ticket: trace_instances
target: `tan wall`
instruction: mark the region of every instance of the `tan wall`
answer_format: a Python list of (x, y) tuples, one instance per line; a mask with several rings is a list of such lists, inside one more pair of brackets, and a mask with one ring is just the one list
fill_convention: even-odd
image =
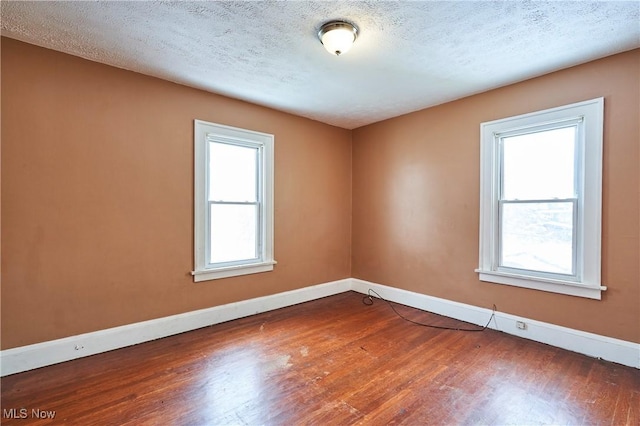
[[(353, 202), (352, 273), (354, 277), (451, 300), (489, 308), (495, 303), (500, 311), (625, 340), (640, 342), (640, 212), (639, 208), (640, 74), (640, 50), (635, 50), (513, 85), (357, 129), (353, 134)], [(479, 124), (483, 122), (594, 98), (605, 96), (602, 268), (603, 284), (610, 287), (599, 301), (481, 282), (474, 271), (478, 264), (479, 195)]]
[[(351, 164), (351, 132), (316, 122), (3, 38), (2, 51), (2, 349), (14, 347), (290, 290), (350, 276)], [(200, 119), (275, 134), (275, 256), (278, 264), (273, 272), (194, 284), (188, 272), (193, 268), (193, 119)]]
[[(426, 110), (350, 131), (2, 38), (2, 212), (2, 345), (5, 349), (270, 294), (351, 276), (486, 308), (495, 303), (501, 311), (640, 343), (640, 231), (639, 227), (640, 49)], [(474, 272), (478, 259), (479, 126), (481, 122), (601, 96), (605, 96), (603, 283), (609, 286), (602, 302), (480, 282)], [(193, 118), (276, 134), (276, 268), (274, 272), (195, 284), (187, 273), (193, 268)], [(350, 187), (353, 169), (353, 198)]]

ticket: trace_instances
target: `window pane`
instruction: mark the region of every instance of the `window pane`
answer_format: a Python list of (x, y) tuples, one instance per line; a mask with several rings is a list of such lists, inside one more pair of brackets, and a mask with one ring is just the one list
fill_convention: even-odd
[(573, 271), (573, 203), (567, 202), (560, 203), (504, 203), (502, 207), (501, 266), (506, 267), (572, 275)]
[(574, 168), (575, 138), (576, 126), (569, 127), (503, 138), (503, 199), (514, 200), (566, 198), (574, 198)]
[(221, 143), (209, 142), (209, 200), (216, 201), (256, 202), (257, 174), (257, 157), (258, 149)]
[(211, 254), (210, 263), (216, 263), (252, 259), (257, 258), (257, 205), (248, 205), (212, 204), (211, 208), (210, 239)]

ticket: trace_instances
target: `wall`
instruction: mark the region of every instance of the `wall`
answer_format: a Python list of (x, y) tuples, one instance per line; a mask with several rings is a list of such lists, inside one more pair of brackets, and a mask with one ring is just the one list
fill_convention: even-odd
[[(4, 38), (2, 42), (2, 350), (15, 347), (252, 298), (350, 277), (351, 175), (351, 132), (346, 130), (119, 69)], [(195, 118), (275, 134), (275, 256), (278, 263), (273, 272), (194, 284), (189, 273), (193, 266), (193, 124)]]
[[(621, 54), (528, 81), (357, 129), (353, 132), (11, 40), (2, 37), (2, 137), (1, 206), (2, 350), (14, 347), (266, 295), (350, 276), (487, 308), (495, 303), (500, 311), (640, 343), (640, 235), (639, 184), (640, 50)], [(603, 283), (610, 287), (598, 301), (480, 282), (474, 272), (478, 259), (479, 123), (601, 96), (605, 96)], [(276, 134), (275, 219), (275, 250), (278, 263), (274, 272), (194, 284), (188, 272), (193, 268), (193, 163), (193, 118)]]
[[(353, 277), (447, 299), (489, 308), (495, 303), (500, 311), (625, 340), (640, 342), (640, 212), (639, 208), (640, 74), (640, 50), (635, 50), (439, 106), (356, 129), (353, 133), (353, 200), (352, 273)], [(603, 204), (602, 281), (609, 288), (598, 301), (482, 282), (474, 271), (478, 264), (479, 192), (479, 124), (483, 122), (594, 98), (605, 96)]]

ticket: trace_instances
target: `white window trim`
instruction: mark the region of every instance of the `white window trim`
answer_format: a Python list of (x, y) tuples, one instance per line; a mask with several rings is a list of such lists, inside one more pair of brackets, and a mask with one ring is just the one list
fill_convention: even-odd
[[(601, 284), (601, 227), (603, 118), (604, 98), (598, 98), (573, 104), (488, 122), (481, 124), (481, 146), (479, 267), (475, 270), (479, 275), (480, 281), (490, 282), (594, 299), (601, 299), (601, 291), (606, 290)], [(513, 273), (497, 270), (498, 225), (498, 195), (500, 179), (499, 172), (499, 151), (497, 134), (572, 119), (584, 119), (584, 143), (582, 154), (578, 160), (582, 169), (582, 196), (580, 200), (579, 211), (583, 214), (577, 224), (577, 231), (581, 237), (577, 243), (577, 280), (550, 278), (545, 277), (540, 274)]]
[[(273, 204), (274, 158), (274, 135), (262, 133), (198, 120), (194, 120), (194, 269), (191, 273), (194, 277), (194, 282), (272, 271), (276, 262), (274, 258), (273, 240), (274, 232)], [(258, 146), (262, 151), (260, 169), (262, 207), (260, 228), (261, 236), (260, 252), (257, 260), (253, 260), (240, 264), (228, 265), (213, 267), (206, 259), (208, 235), (207, 212), (208, 204), (207, 165), (207, 145), (210, 138), (225, 141), (231, 141), (252, 146)]]

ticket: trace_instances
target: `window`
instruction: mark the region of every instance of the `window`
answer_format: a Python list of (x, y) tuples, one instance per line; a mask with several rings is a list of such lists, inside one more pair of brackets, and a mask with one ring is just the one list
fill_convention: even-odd
[(195, 267), (193, 273), (195, 282), (247, 274), (271, 271), (275, 262), (273, 258), (273, 149), (274, 139), (272, 135), (195, 120), (194, 129), (195, 177), (194, 235)]
[(602, 167), (603, 98), (592, 100), (481, 124), (480, 258), (478, 271), (480, 280), (596, 299), (601, 299), (601, 263), (601, 191)]

